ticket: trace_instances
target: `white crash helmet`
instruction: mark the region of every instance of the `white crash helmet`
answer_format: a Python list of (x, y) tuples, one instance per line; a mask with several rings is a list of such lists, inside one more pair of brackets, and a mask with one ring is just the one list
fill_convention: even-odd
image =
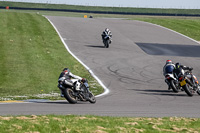
[(107, 32), (108, 34), (109, 30), (108, 27), (107, 29), (106, 27), (105, 32)]

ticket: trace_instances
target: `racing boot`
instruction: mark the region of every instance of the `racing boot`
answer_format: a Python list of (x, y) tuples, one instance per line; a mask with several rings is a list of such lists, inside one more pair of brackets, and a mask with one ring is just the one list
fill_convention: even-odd
[(63, 97), (64, 97), (64, 95), (63, 91), (64, 87), (63, 88), (62, 84), (58, 84), (58, 88), (60, 89), (60, 96)]
[(168, 85), (168, 90), (172, 89), (170, 85)]
[(63, 97), (64, 97), (64, 94), (62, 90), (60, 88), (61, 93), (60, 96)]

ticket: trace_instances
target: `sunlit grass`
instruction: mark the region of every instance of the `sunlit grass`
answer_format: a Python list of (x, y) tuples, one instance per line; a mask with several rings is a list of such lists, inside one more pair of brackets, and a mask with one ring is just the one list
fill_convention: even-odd
[(0, 116), (0, 129), (1, 133), (8, 133), (6, 132), (19, 133), (24, 132), (31, 133), (36, 132), (34, 133), (59, 132), (63, 133), (67, 132), (72, 133), (76, 132), (87, 133), (141, 133), (139, 132), (146, 133), (160, 133), (160, 132), (164, 133), (183, 132), (192, 133), (196, 133), (200, 132), (200, 119), (196, 118), (180, 118), (176, 117), (162, 118), (139, 118), (117, 117), (110, 117), (102, 116), (104, 117), (96, 116), (84, 116), (66, 115), (60, 116), (62, 115), (47, 115), (43, 116), (39, 115), (33, 115), (31, 116)]
[(134, 19), (144, 21), (160, 25), (164, 27), (166, 27), (173, 30), (183, 34), (198, 41), (200, 41), (200, 18), (184, 17), (171, 17), (173, 18), (165, 17), (166, 18), (160, 17), (139, 17), (141, 18), (137, 17), (139, 18), (131, 18)]

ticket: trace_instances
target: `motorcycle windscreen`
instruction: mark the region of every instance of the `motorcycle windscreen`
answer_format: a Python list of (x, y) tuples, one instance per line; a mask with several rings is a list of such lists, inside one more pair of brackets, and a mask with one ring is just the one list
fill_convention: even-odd
[(165, 72), (167, 73), (171, 73), (172, 75), (174, 68), (172, 65), (169, 65), (165, 67)]

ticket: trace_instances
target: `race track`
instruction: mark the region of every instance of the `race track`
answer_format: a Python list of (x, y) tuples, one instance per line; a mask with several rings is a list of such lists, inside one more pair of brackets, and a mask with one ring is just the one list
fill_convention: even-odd
[[(74, 105), (70, 104), (66, 101), (50, 101), (27, 103), (19, 103), (1, 104), (0, 115), (5, 115), (50, 114), (77, 114), (82, 115), (89, 114), (93, 115), (110, 116), (153, 117), (175, 116), (188, 117), (200, 117), (200, 97), (197, 93), (192, 97), (188, 97), (185, 92), (174, 93), (169, 91), (162, 74), (162, 70), (166, 60), (170, 58), (174, 62), (179, 62), (186, 66), (190, 66), (194, 68), (193, 74), (200, 80), (200, 45), (196, 42), (188, 38), (167, 29), (151, 24), (139, 21), (116, 19), (103, 19), (97, 18), (93, 19), (47, 16), (48, 19), (53, 23), (72, 52), (83, 62), (88, 66), (110, 91), (110, 93), (106, 95), (97, 98), (97, 104), (84, 103), (80, 102)], [(113, 37), (113, 41), (109, 49), (103, 48), (101, 37), (101, 32), (107, 27), (112, 31)]]

